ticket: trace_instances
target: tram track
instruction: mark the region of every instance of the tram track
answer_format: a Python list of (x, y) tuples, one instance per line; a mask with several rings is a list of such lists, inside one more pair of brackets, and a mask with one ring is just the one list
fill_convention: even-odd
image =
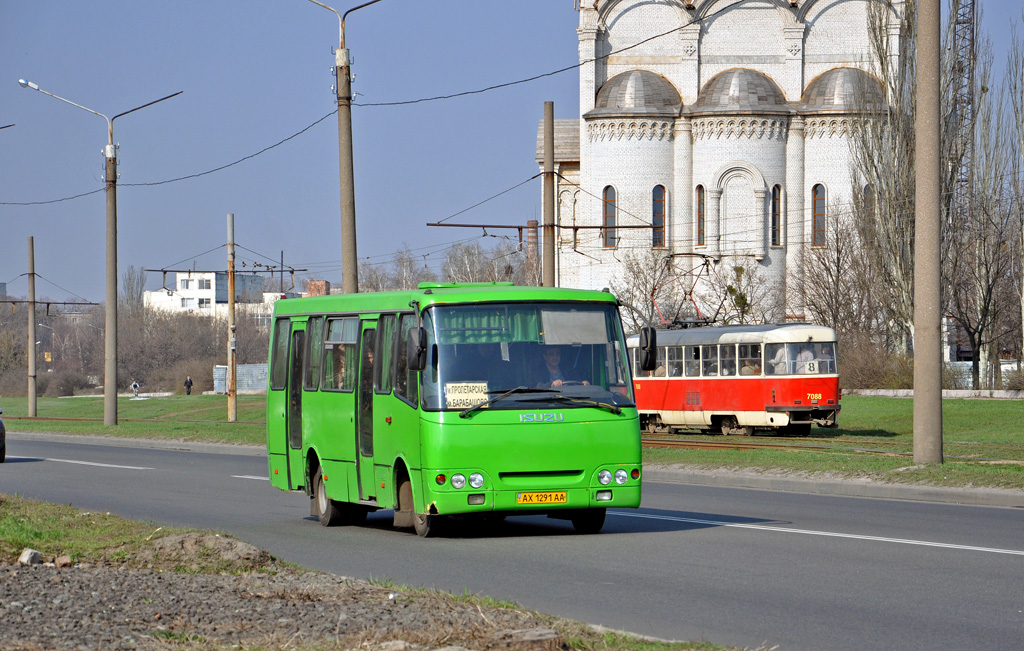
[(649, 447), (674, 448), (702, 450), (718, 450), (723, 449), (746, 450), (769, 449), (773, 450), (792, 451), (858, 452), (886, 456), (911, 456), (912, 453), (841, 446), (808, 445), (800, 444), (769, 442), (760, 442), (731, 438), (727, 440), (705, 440), (654, 438), (641, 438), (642, 446)]

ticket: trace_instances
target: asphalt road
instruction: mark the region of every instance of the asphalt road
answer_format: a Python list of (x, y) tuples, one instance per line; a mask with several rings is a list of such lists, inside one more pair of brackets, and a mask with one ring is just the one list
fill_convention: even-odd
[(646, 482), (641, 509), (610, 512), (603, 534), (577, 536), (569, 524), (544, 518), (513, 518), (491, 529), (462, 521), (434, 540), (390, 529), (390, 510), (371, 515), (365, 527), (326, 529), (308, 515), (308, 498), (270, 487), (263, 455), (211, 446), (177, 450), (141, 448), (139, 443), (97, 444), (8, 433), (8, 462), (0, 467), (0, 492), (115, 513), (129, 518), (229, 532), (292, 562), (338, 574), (485, 595), (537, 610), (664, 639), (701, 640), (743, 647), (776, 646), (780, 649), (1018, 649), (1024, 636), (1024, 510)]

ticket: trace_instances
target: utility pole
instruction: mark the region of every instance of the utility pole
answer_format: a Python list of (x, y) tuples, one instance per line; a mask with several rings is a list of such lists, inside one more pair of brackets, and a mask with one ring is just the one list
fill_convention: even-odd
[(108, 130), (108, 142), (103, 151), (105, 159), (106, 213), (106, 284), (104, 375), (104, 426), (117, 426), (117, 225), (116, 192), (117, 168), (117, 150), (119, 146), (114, 143), (113, 134), (113, 121), (118, 118), (179, 95), (184, 91), (178, 92), (118, 114), (110, 118), (99, 112), (43, 90), (36, 83), (19, 78), (19, 84), (23, 87), (37, 91), (106, 119)]
[(234, 232), (234, 213), (227, 213), (228, 294), (228, 319), (229, 331), (227, 351), (227, 383), (228, 422), (237, 422), (236, 381), (236, 348), (235, 295), (235, 255)]
[(351, 106), (351, 56), (345, 44), (345, 19), (352, 12), (380, 1), (372, 0), (351, 8), (342, 15), (331, 7), (316, 0), (309, 1), (335, 13), (339, 20), (339, 46), (335, 52), (336, 97), (338, 110), (339, 146), (339, 163), (341, 202), (341, 226), (343, 275), (342, 290), (346, 294), (358, 292), (358, 272), (356, 238), (356, 219), (355, 212)]
[(545, 101), (544, 106), (544, 148), (543, 215), (543, 258), (542, 262), (543, 274), (543, 287), (555, 287), (555, 270), (554, 266), (555, 250), (555, 235), (554, 212), (555, 203), (554, 190), (554, 112), (552, 101)]
[(916, 203), (914, 252), (914, 376), (913, 443), (915, 463), (943, 463), (942, 436), (940, 245), (941, 230), (940, 207), (940, 0), (918, 0), (917, 86), (915, 199)]
[(28, 346), (27, 354), (28, 364), (28, 417), (37, 417), (37, 381), (36, 354), (36, 320), (35, 303), (36, 299), (35, 282), (34, 247), (34, 237), (29, 235), (28, 240)]

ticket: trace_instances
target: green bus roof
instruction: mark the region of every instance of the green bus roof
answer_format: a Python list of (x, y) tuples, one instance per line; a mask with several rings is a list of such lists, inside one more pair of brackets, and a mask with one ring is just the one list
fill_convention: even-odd
[(281, 299), (276, 302), (274, 308), (274, 316), (321, 313), (378, 312), (405, 311), (413, 307), (419, 310), (435, 304), (478, 303), (488, 302), (525, 301), (605, 302), (617, 304), (617, 299), (608, 291), (526, 286), (519, 286), (506, 282), (476, 283), (431, 283), (420, 283), (417, 289), (386, 292), (347, 294)]

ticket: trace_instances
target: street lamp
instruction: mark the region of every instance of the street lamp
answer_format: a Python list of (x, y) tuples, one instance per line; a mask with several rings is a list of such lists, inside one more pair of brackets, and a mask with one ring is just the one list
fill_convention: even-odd
[(341, 207), (342, 273), (342, 290), (345, 294), (358, 292), (358, 277), (354, 188), (351, 106), (351, 61), (349, 53), (345, 46), (345, 18), (352, 12), (380, 1), (372, 0), (347, 10), (343, 15), (331, 7), (316, 0), (309, 0), (315, 4), (331, 11), (339, 18), (339, 46), (335, 53), (336, 94), (338, 110)]
[(113, 139), (113, 121), (120, 117), (181, 94), (183, 91), (155, 100), (109, 118), (101, 113), (41, 89), (36, 83), (19, 78), (19, 84), (24, 88), (35, 90), (71, 105), (104, 118), (108, 127), (108, 142), (103, 151), (105, 159), (106, 207), (106, 311), (104, 393), (104, 426), (117, 426), (117, 243), (116, 183), (117, 175), (117, 147)]

